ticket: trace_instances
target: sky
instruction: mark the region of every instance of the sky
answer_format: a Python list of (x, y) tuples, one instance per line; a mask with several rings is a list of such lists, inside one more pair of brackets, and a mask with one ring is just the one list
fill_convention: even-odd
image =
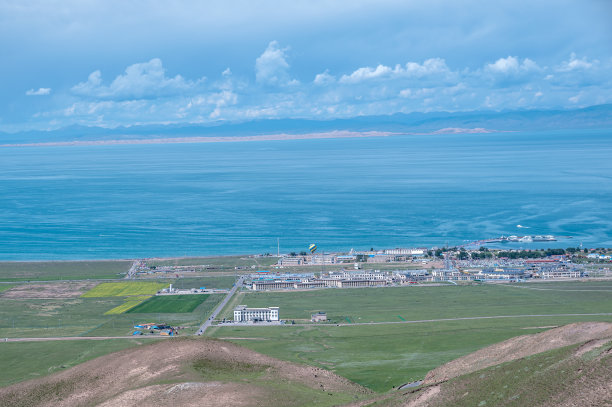
[(141, 124), (204, 123), (272, 118), (300, 118), (323, 119), (410, 112), (535, 109), (568, 109), (612, 102), (612, 0), (502, 1), (378, 0), (204, 1), (0, 0), (0, 131), (12, 132), (33, 129), (54, 129), (72, 125), (115, 127)]

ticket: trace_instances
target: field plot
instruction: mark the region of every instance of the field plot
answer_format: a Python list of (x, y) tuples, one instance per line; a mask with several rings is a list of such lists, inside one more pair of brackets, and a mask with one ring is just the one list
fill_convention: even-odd
[(14, 284), (0, 284), (0, 293), (1, 293), (5, 291), (9, 290), (15, 286)]
[(135, 297), (128, 297), (124, 303), (104, 313), (104, 315), (116, 315), (124, 313), (142, 303), (152, 296), (137, 296)]
[(71, 282), (49, 283), (25, 284), (14, 285), (14, 286), (2, 294), (3, 298), (25, 299), (30, 298), (34, 299), (35, 298), (74, 298), (78, 297), (88, 290), (94, 287), (98, 283), (87, 281), (69, 281)]
[(54, 261), (32, 262), (0, 262), (0, 281), (30, 281), (53, 280), (105, 279), (123, 278), (132, 265), (132, 261), (124, 260), (113, 260), (111, 261)]
[(151, 295), (164, 288), (168, 287), (169, 283), (148, 282), (123, 282), (101, 283), (81, 296), (83, 298), (106, 297), (126, 296)]
[(127, 313), (187, 313), (193, 311), (208, 298), (209, 295), (203, 294), (192, 295), (174, 295), (156, 296), (151, 298), (128, 310)]

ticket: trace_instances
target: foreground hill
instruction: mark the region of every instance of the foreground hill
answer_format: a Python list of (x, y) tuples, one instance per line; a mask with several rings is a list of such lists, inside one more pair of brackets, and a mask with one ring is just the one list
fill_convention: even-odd
[(21, 383), (0, 389), (0, 405), (21, 406), (103, 406), (107, 407), (151, 405), (210, 406), (299, 406), (303, 405), (390, 406), (422, 407), (427, 406), (612, 406), (612, 323), (574, 323), (536, 334), (520, 336), (482, 349), (441, 366), (429, 372), (421, 387), (377, 394), (323, 369), (281, 361), (227, 342), (208, 339), (172, 339), (104, 356), (48, 377)]
[(154, 344), (115, 353), (98, 358), (45, 378), (25, 382), (0, 389), (0, 406), (72, 406), (99, 405), (109, 407), (151, 405), (204, 406), (250, 406), (273, 405), (294, 406), (315, 404), (320, 405), (338, 405), (367, 397), (370, 391), (326, 370), (276, 360), (230, 343), (213, 340), (180, 338), (167, 340)]
[(416, 390), (405, 392), (401, 396), (384, 400), (382, 404), (414, 407), (433, 406), (612, 406), (612, 323), (576, 323), (546, 331), (538, 334), (521, 336), (490, 346), (436, 368), (428, 374), (422, 387)]

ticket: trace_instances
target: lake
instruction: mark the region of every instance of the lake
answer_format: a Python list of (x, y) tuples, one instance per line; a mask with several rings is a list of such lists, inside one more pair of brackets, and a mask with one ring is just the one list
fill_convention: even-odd
[(572, 237), (553, 243), (541, 243), (530, 247), (612, 246), (612, 130), (568, 130), (553, 132), (516, 132), (485, 134), (440, 135), (215, 143), (0, 148), (0, 260), (15, 260), (128, 258), (276, 252), (278, 237), (282, 252), (306, 250), (310, 243), (317, 243), (321, 251), (443, 245), (504, 235), (547, 234)]

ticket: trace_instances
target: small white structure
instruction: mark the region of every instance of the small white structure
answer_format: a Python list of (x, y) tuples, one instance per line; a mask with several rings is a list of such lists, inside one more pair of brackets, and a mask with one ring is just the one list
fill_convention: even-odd
[(245, 305), (238, 305), (234, 310), (234, 322), (264, 321), (279, 321), (279, 307), (255, 308), (249, 308)]

